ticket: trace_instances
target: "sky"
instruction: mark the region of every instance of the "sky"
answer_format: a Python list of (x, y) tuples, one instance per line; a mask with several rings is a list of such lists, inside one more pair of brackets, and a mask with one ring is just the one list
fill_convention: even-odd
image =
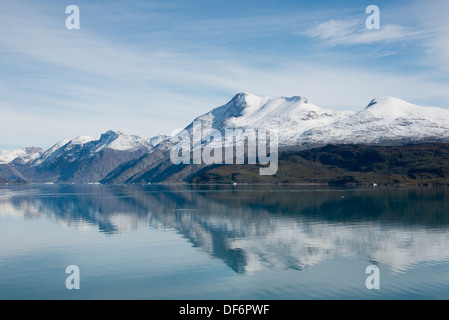
[[(48, 148), (60, 140), (87, 135), (96, 138), (110, 129), (149, 138), (158, 134), (169, 134), (175, 129), (184, 127), (198, 116), (228, 102), (236, 93), (243, 92), (269, 97), (303, 96), (318, 106), (338, 110), (362, 110), (374, 97), (393, 96), (418, 105), (449, 108), (449, 0), (370, 1), (232, 0), (153, 1), (149, 0), (111, 1), (58, 0), (4, 1), (0, 3), (0, 149), (14, 149), (29, 146)], [(365, 22), (370, 15), (365, 12), (368, 5), (377, 5), (380, 10), (380, 30), (367, 30)], [(80, 29), (66, 29), (66, 8), (75, 4), (80, 10)]]

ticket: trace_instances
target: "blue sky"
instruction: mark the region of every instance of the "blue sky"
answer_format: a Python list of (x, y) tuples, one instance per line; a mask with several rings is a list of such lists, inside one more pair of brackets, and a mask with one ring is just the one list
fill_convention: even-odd
[[(29, 1), (18, 0), (0, 2), (0, 150), (29, 146), (40, 146), (46, 148), (63, 139), (84, 135), (95, 137), (110, 129), (118, 130), (148, 138), (160, 133), (168, 134), (174, 129), (183, 127), (197, 116), (227, 102), (239, 91), (274, 97), (299, 95), (307, 97), (313, 103), (325, 108), (361, 110), (373, 97), (394, 96), (419, 105), (449, 108), (449, 22), (446, 16), (449, 11), (449, 2), (445, 0), (415, 1), (214, 1), (85, 1), (77, 0)], [(81, 30), (69, 30), (65, 28), (66, 7), (73, 4), (81, 9)], [(366, 30), (366, 7), (373, 4), (381, 9), (381, 30)]]

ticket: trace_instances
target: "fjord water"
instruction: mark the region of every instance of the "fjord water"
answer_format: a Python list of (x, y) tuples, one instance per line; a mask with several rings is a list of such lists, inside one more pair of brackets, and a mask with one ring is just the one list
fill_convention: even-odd
[[(19, 186), (5, 185), (0, 187), (0, 299), (449, 299), (449, 192), (448, 188), (337, 189), (297, 186), (217, 186), (161, 185), (138, 186), (64, 185), (33, 185)], [(68, 265), (77, 265), (80, 270), (80, 290), (68, 290), (65, 285)], [(380, 290), (367, 290), (365, 283), (367, 278), (366, 267), (377, 265), (380, 271)]]

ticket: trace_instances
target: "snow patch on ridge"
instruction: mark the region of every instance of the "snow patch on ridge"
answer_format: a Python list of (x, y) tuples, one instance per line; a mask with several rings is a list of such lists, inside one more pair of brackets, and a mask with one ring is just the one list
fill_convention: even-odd
[(40, 157), (44, 151), (42, 149), (34, 147), (30, 147), (11, 151), (5, 150), (0, 151), (0, 164), (8, 164), (14, 161), (19, 163), (18, 164), (24, 165), (32, 162), (36, 159)]

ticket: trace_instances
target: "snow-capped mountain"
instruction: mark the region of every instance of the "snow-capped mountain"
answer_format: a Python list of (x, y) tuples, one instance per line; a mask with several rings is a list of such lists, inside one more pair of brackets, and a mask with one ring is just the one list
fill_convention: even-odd
[(104, 149), (109, 149), (119, 151), (135, 151), (143, 148), (150, 149), (151, 147), (148, 141), (135, 135), (127, 135), (122, 132), (118, 131), (111, 131), (111, 130), (101, 135), (100, 139), (95, 143), (95, 147), (93, 147), (94, 152), (98, 152)]
[(50, 166), (59, 161), (71, 162), (89, 159), (102, 151), (106, 151), (135, 152), (140, 150), (145, 152), (151, 150), (151, 145), (144, 139), (137, 136), (125, 134), (119, 131), (113, 131), (111, 130), (101, 135), (102, 136), (97, 140), (88, 136), (81, 136), (71, 140), (64, 140), (56, 144), (48, 150), (39, 158), (33, 162), (33, 166)]
[(118, 131), (109, 131), (101, 135), (98, 140), (88, 136), (81, 136), (73, 139), (63, 140), (41, 154), (41, 156), (34, 160), (25, 172), (26, 176), (33, 182), (85, 183), (90, 183), (97, 182), (120, 164), (137, 158), (150, 151), (153, 147), (148, 141), (137, 136), (125, 134)]
[(41, 156), (35, 159), (32, 163), (33, 166), (37, 166), (43, 162), (51, 157), (55, 157), (57, 154), (55, 152), (65, 145), (69, 143), (72, 140), (68, 139), (66, 139), (57, 143), (49, 149), (44, 152)]
[(311, 103), (305, 98), (300, 96), (275, 98), (261, 97), (245, 93), (238, 93), (230, 102), (211, 111), (195, 119), (194, 121), (201, 121), (204, 128), (210, 128), (221, 130), (228, 128), (259, 129), (269, 130), (272, 129), (282, 129), (280, 140), (281, 143), (286, 145), (294, 143), (294, 137), (299, 133), (318, 126), (325, 126), (336, 121), (339, 121), (353, 114), (355, 112), (347, 111), (337, 111), (321, 108)]
[(18, 165), (26, 165), (34, 161), (38, 158), (44, 153), (44, 149), (33, 147), (26, 148), (10, 151), (5, 151), (7, 150), (0, 151), (0, 164), (8, 164), (12, 162), (16, 163)]
[(148, 145), (149, 143), (150, 148), (154, 148), (156, 147), (162, 142), (170, 140), (170, 136), (162, 135), (158, 135), (156, 136), (151, 138), (147, 140)]
[(0, 183), (25, 183), (29, 180), (25, 178), (22, 173), (22, 169), (27, 168), (34, 160), (38, 158), (43, 154), (44, 150), (39, 148), (33, 147), (26, 148), (10, 151), (0, 151)]
[[(367, 107), (358, 112), (352, 111), (336, 111), (319, 107), (301, 96), (274, 98), (257, 96), (245, 93), (239, 93), (229, 102), (198, 117), (185, 128), (191, 134), (198, 134), (192, 130), (201, 128), (204, 134), (209, 129), (216, 129), (222, 132), (227, 128), (232, 129), (278, 130), (279, 138), (279, 147), (285, 150), (291, 149), (300, 150), (332, 144), (398, 145), (425, 142), (449, 142), (449, 110), (443, 109), (417, 106), (395, 98), (387, 97), (372, 100)], [(106, 183), (178, 181), (191, 177), (199, 170), (205, 170), (204, 166), (175, 167), (171, 165), (168, 154), (173, 142), (166, 141), (160, 144), (139, 160), (123, 165), (112, 172), (102, 181)], [(201, 127), (194, 126), (195, 121), (201, 121)]]
[(416, 106), (405, 101), (391, 97), (382, 97), (377, 99), (373, 99), (366, 108), (341, 120), (333, 122), (326, 126), (320, 126), (304, 131), (298, 141), (302, 144), (312, 145), (333, 143), (334, 144), (347, 144), (351, 143), (358, 144), (389, 145), (401, 145), (410, 143), (429, 142), (445, 142), (449, 141), (449, 110), (438, 108)]
[(36, 159), (32, 164), (32, 166), (44, 165), (48, 165), (56, 161), (61, 158), (65, 158), (71, 161), (75, 161), (77, 156), (79, 156), (79, 153), (83, 148), (85, 144), (94, 140), (93, 138), (86, 136), (82, 136), (71, 140), (70, 139), (64, 140), (59, 142), (42, 154), (42, 156)]
[[(402, 100), (390, 97), (384, 97), (372, 100), (366, 108), (358, 112), (350, 111), (336, 111), (319, 107), (309, 102), (306, 98), (297, 96), (276, 98), (260, 97), (251, 94), (239, 93), (230, 102), (196, 118), (194, 121), (201, 121), (203, 130), (210, 128), (222, 131), (227, 128), (235, 128), (265, 130), (279, 129), (279, 146), (304, 146), (304, 148), (332, 143), (337, 144), (398, 144), (431, 141), (449, 141), (449, 110), (445, 109), (416, 106)], [(186, 128), (191, 131), (192, 123)]]
[(0, 158), (1, 172), (5, 175), (1, 177), (7, 181), (49, 182), (68, 183), (91, 183), (98, 182), (114, 169), (121, 164), (138, 158), (152, 150), (160, 143), (170, 138), (162, 135), (148, 139), (144, 139), (134, 135), (129, 135), (119, 131), (110, 130), (97, 139), (87, 136), (82, 136), (72, 139), (62, 140), (47, 150), (36, 148), (27, 148), (10, 152), (0, 152)]
[[(201, 130), (216, 129), (222, 132), (227, 129), (279, 130), (279, 148), (301, 150), (333, 144), (392, 145), (398, 146), (415, 143), (428, 142), (449, 142), (449, 110), (445, 109), (417, 106), (396, 98), (384, 97), (373, 100), (359, 112), (351, 111), (336, 111), (316, 106), (307, 99), (299, 96), (274, 98), (257, 96), (245, 93), (238, 93), (229, 102), (198, 117), (193, 121), (201, 121)], [(206, 167), (173, 167), (169, 157), (170, 151), (175, 142), (162, 135), (146, 139), (116, 131), (107, 131), (98, 140), (85, 136), (59, 142), (46, 151), (36, 148), (32, 148), (0, 153), (0, 163), (27, 169), (20, 171), (28, 180), (38, 182), (70, 182), (81, 183), (102, 181), (106, 183), (154, 181), (179, 181)], [(192, 122), (185, 129), (192, 134), (195, 127)]]

